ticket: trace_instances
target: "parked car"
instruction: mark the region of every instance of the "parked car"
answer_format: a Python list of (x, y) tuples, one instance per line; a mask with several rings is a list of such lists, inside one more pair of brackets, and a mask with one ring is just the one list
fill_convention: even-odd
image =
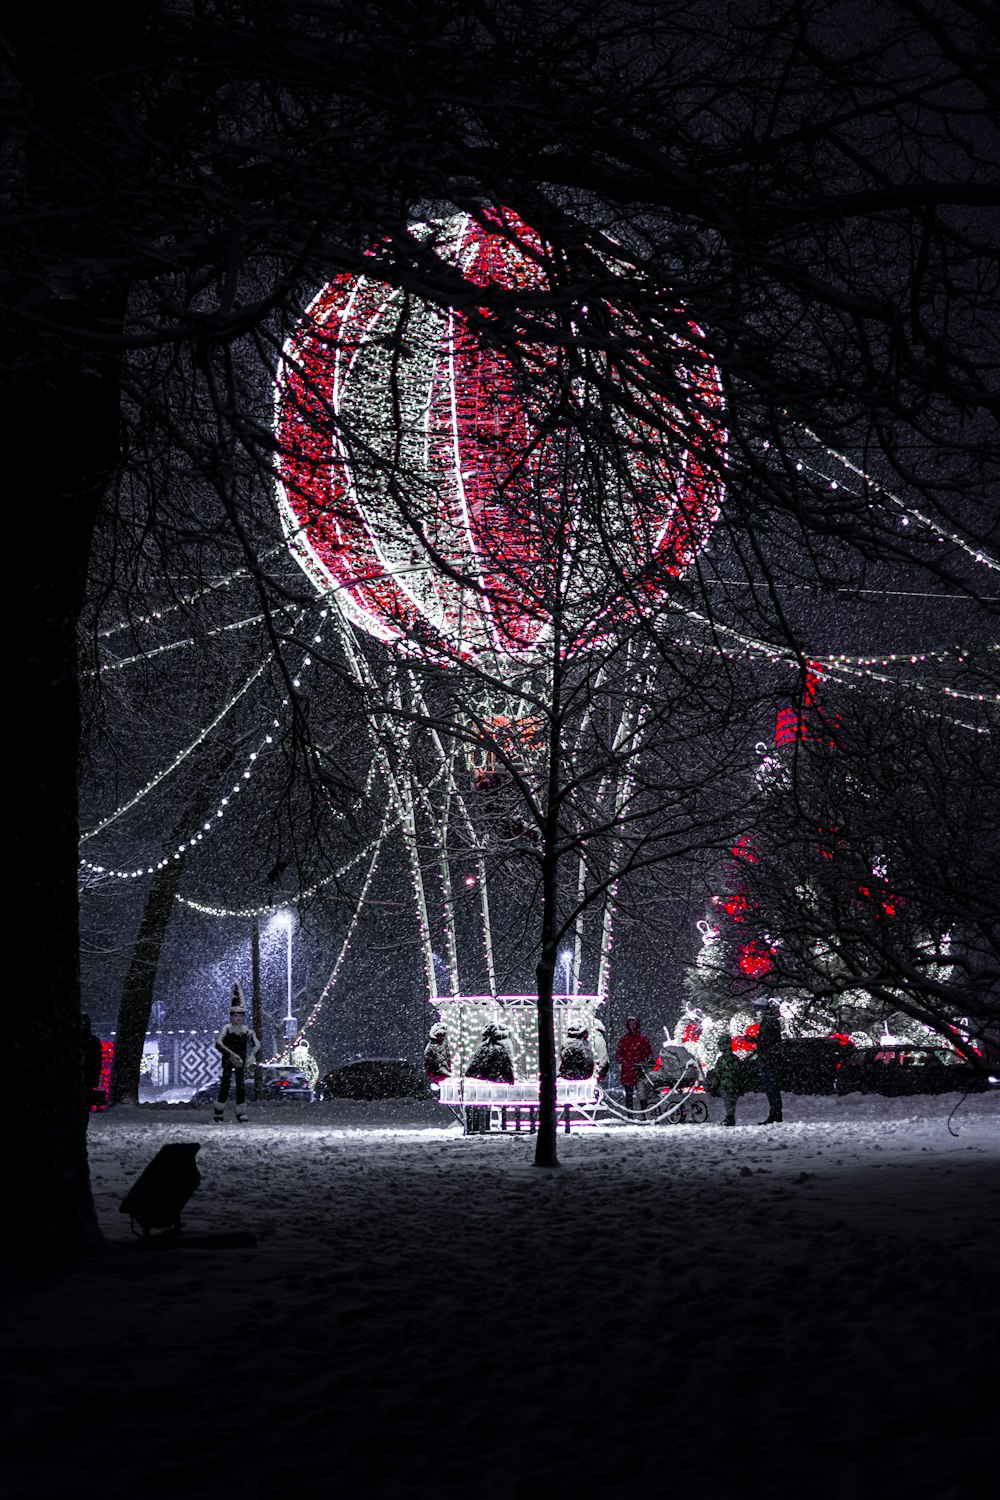
[(991, 1086), (990, 1079), (949, 1048), (889, 1044), (878, 1047), (853, 1049), (845, 1058), (837, 1074), (836, 1093), (841, 1094), (856, 1092), (901, 1095), (984, 1091)]
[(320, 1079), (318, 1089), (321, 1100), (342, 1098), (362, 1100), (373, 1100), (404, 1097), (427, 1098), (430, 1093), (423, 1067), (401, 1059), (358, 1059), (331, 1070)]
[[(836, 1081), (840, 1067), (847, 1056), (855, 1050), (853, 1042), (835, 1036), (786, 1038), (782, 1043), (778, 1062), (780, 1087), (789, 1092), (802, 1095), (831, 1095), (837, 1092)], [(740, 1054), (742, 1074), (742, 1088), (745, 1093), (762, 1092), (753, 1036), (748, 1034), (742, 1039), (745, 1045)]]
[[(297, 1067), (280, 1065), (264, 1065), (260, 1098), (265, 1101), (310, 1102), (316, 1097), (306, 1075)], [(214, 1103), (219, 1089), (219, 1081), (216, 1080), (199, 1088), (191, 1097), (191, 1104), (198, 1106)], [(248, 1099), (254, 1099), (253, 1068), (248, 1070), (247, 1085)], [(230, 1102), (234, 1096), (235, 1088), (231, 1085)]]
[(802, 1095), (832, 1095), (837, 1091), (836, 1082), (840, 1071), (850, 1055), (857, 1050), (852, 1043), (833, 1037), (788, 1038), (781, 1047), (779, 1073), (781, 1086), (789, 1092)]

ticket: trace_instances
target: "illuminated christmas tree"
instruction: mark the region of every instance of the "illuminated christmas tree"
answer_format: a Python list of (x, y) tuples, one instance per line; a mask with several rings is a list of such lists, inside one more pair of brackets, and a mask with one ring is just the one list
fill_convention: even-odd
[(843, 934), (865, 934), (871, 951), (908, 948), (928, 979), (941, 979), (947, 972), (947, 939), (916, 930), (908, 920), (906, 899), (893, 888), (885, 858), (862, 839), (850, 836), (827, 806), (812, 824), (802, 814), (810, 770), (842, 755), (840, 716), (828, 713), (819, 702), (820, 669), (811, 665), (800, 707), (781, 709), (777, 718), (774, 749), (761, 743), (756, 777), (761, 806), (759, 829), (734, 841), (722, 891), (710, 899), (707, 915), (698, 922), (702, 945), (685, 976), (687, 1007), (674, 1033), (707, 1063), (716, 1054), (723, 1034), (731, 1034), (736, 1052), (752, 1052), (755, 1043), (754, 1000), (773, 997), (779, 1004), (785, 1036), (835, 1036), (868, 1047), (890, 1037), (927, 1045), (935, 1033), (893, 1003), (896, 993), (888, 986), (856, 984)]

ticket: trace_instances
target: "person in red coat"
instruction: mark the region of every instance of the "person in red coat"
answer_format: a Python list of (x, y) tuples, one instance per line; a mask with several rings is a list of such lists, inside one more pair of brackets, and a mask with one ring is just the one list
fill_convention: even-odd
[(641, 1030), (640, 1018), (631, 1015), (626, 1021), (625, 1035), (619, 1041), (616, 1050), (616, 1060), (620, 1066), (621, 1081), (624, 1089), (626, 1110), (632, 1111), (634, 1104), (634, 1092), (639, 1076), (641, 1066), (652, 1058), (652, 1048), (649, 1038)]

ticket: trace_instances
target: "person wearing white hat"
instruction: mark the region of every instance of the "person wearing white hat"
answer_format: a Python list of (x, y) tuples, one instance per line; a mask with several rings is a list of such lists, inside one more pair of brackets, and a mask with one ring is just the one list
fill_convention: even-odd
[(246, 1007), (238, 981), (234, 984), (229, 1021), (221, 1030), (214, 1044), (222, 1059), (222, 1074), (219, 1092), (214, 1108), (214, 1120), (221, 1123), (224, 1119), (225, 1105), (228, 1099), (233, 1073), (236, 1077), (236, 1120), (244, 1124), (248, 1118), (245, 1107), (246, 1072), (248, 1057), (259, 1063), (263, 1056), (263, 1048), (255, 1033), (246, 1024)]

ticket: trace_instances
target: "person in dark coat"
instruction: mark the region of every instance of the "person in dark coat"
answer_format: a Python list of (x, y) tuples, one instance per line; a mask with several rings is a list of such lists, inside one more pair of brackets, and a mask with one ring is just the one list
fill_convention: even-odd
[(604, 1087), (606, 1083), (610, 1068), (605, 1024), (599, 1018), (594, 1020), (592, 1045), (595, 1059), (595, 1074), (597, 1082)]
[[(498, 1083), (513, 1084), (514, 1080), (513, 1060), (508, 1041), (508, 1031), (501, 1025), (491, 1023), (484, 1028), (480, 1044), (466, 1066), (465, 1077)], [(468, 1134), (489, 1133), (490, 1106), (472, 1106), (466, 1109), (466, 1130)]]
[(593, 1076), (595, 1069), (594, 1051), (590, 1043), (588, 1028), (581, 1024), (573, 1024), (567, 1028), (566, 1039), (560, 1055), (558, 1076), (568, 1080), (584, 1080)]
[(724, 1103), (725, 1109), (724, 1126), (731, 1127), (736, 1125), (736, 1101), (743, 1091), (742, 1066), (739, 1057), (732, 1051), (732, 1037), (725, 1033), (720, 1040), (720, 1052), (712, 1070), (714, 1087), (718, 1092)]
[(756, 1054), (761, 1085), (768, 1099), (769, 1111), (767, 1119), (757, 1122), (762, 1125), (781, 1123), (783, 1102), (780, 1087), (780, 1061), (783, 1039), (777, 1005), (770, 998), (753, 1001), (758, 1023), (756, 1042)]
[(214, 1121), (223, 1122), (224, 1108), (229, 1095), (231, 1079), (235, 1071), (236, 1085), (236, 1120), (242, 1123), (246, 1121), (245, 1096), (246, 1076), (248, 1059), (259, 1062), (263, 1059), (263, 1048), (255, 1033), (246, 1024), (246, 1007), (240, 986), (237, 982), (234, 986), (229, 1022), (219, 1033), (214, 1044), (222, 1059), (222, 1074), (219, 1092), (214, 1109)]
[(625, 1035), (619, 1041), (616, 1050), (616, 1060), (620, 1067), (620, 1074), (625, 1096), (625, 1108), (631, 1112), (634, 1107), (635, 1090), (643, 1064), (652, 1059), (652, 1048), (649, 1038), (641, 1030), (640, 1018), (631, 1015), (626, 1021)]
[(85, 1107), (88, 1120), (92, 1108), (105, 1103), (104, 1097), (100, 1089), (100, 1083), (103, 1066), (103, 1052), (100, 1038), (93, 1032), (89, 1015), (84, 1013), (81, 1017), (81, 1041), (83, 1056), (83, 1068)]
[(431, 1083), (440, 1083), (452, 1074), (452, 1060), (447, 1039), (447, 1029), (443, 1023), (439, 1022), (433, 1025), (428, 1033), (429, 1039), (424, 1052), (424, 1062), (427, 1079)]

